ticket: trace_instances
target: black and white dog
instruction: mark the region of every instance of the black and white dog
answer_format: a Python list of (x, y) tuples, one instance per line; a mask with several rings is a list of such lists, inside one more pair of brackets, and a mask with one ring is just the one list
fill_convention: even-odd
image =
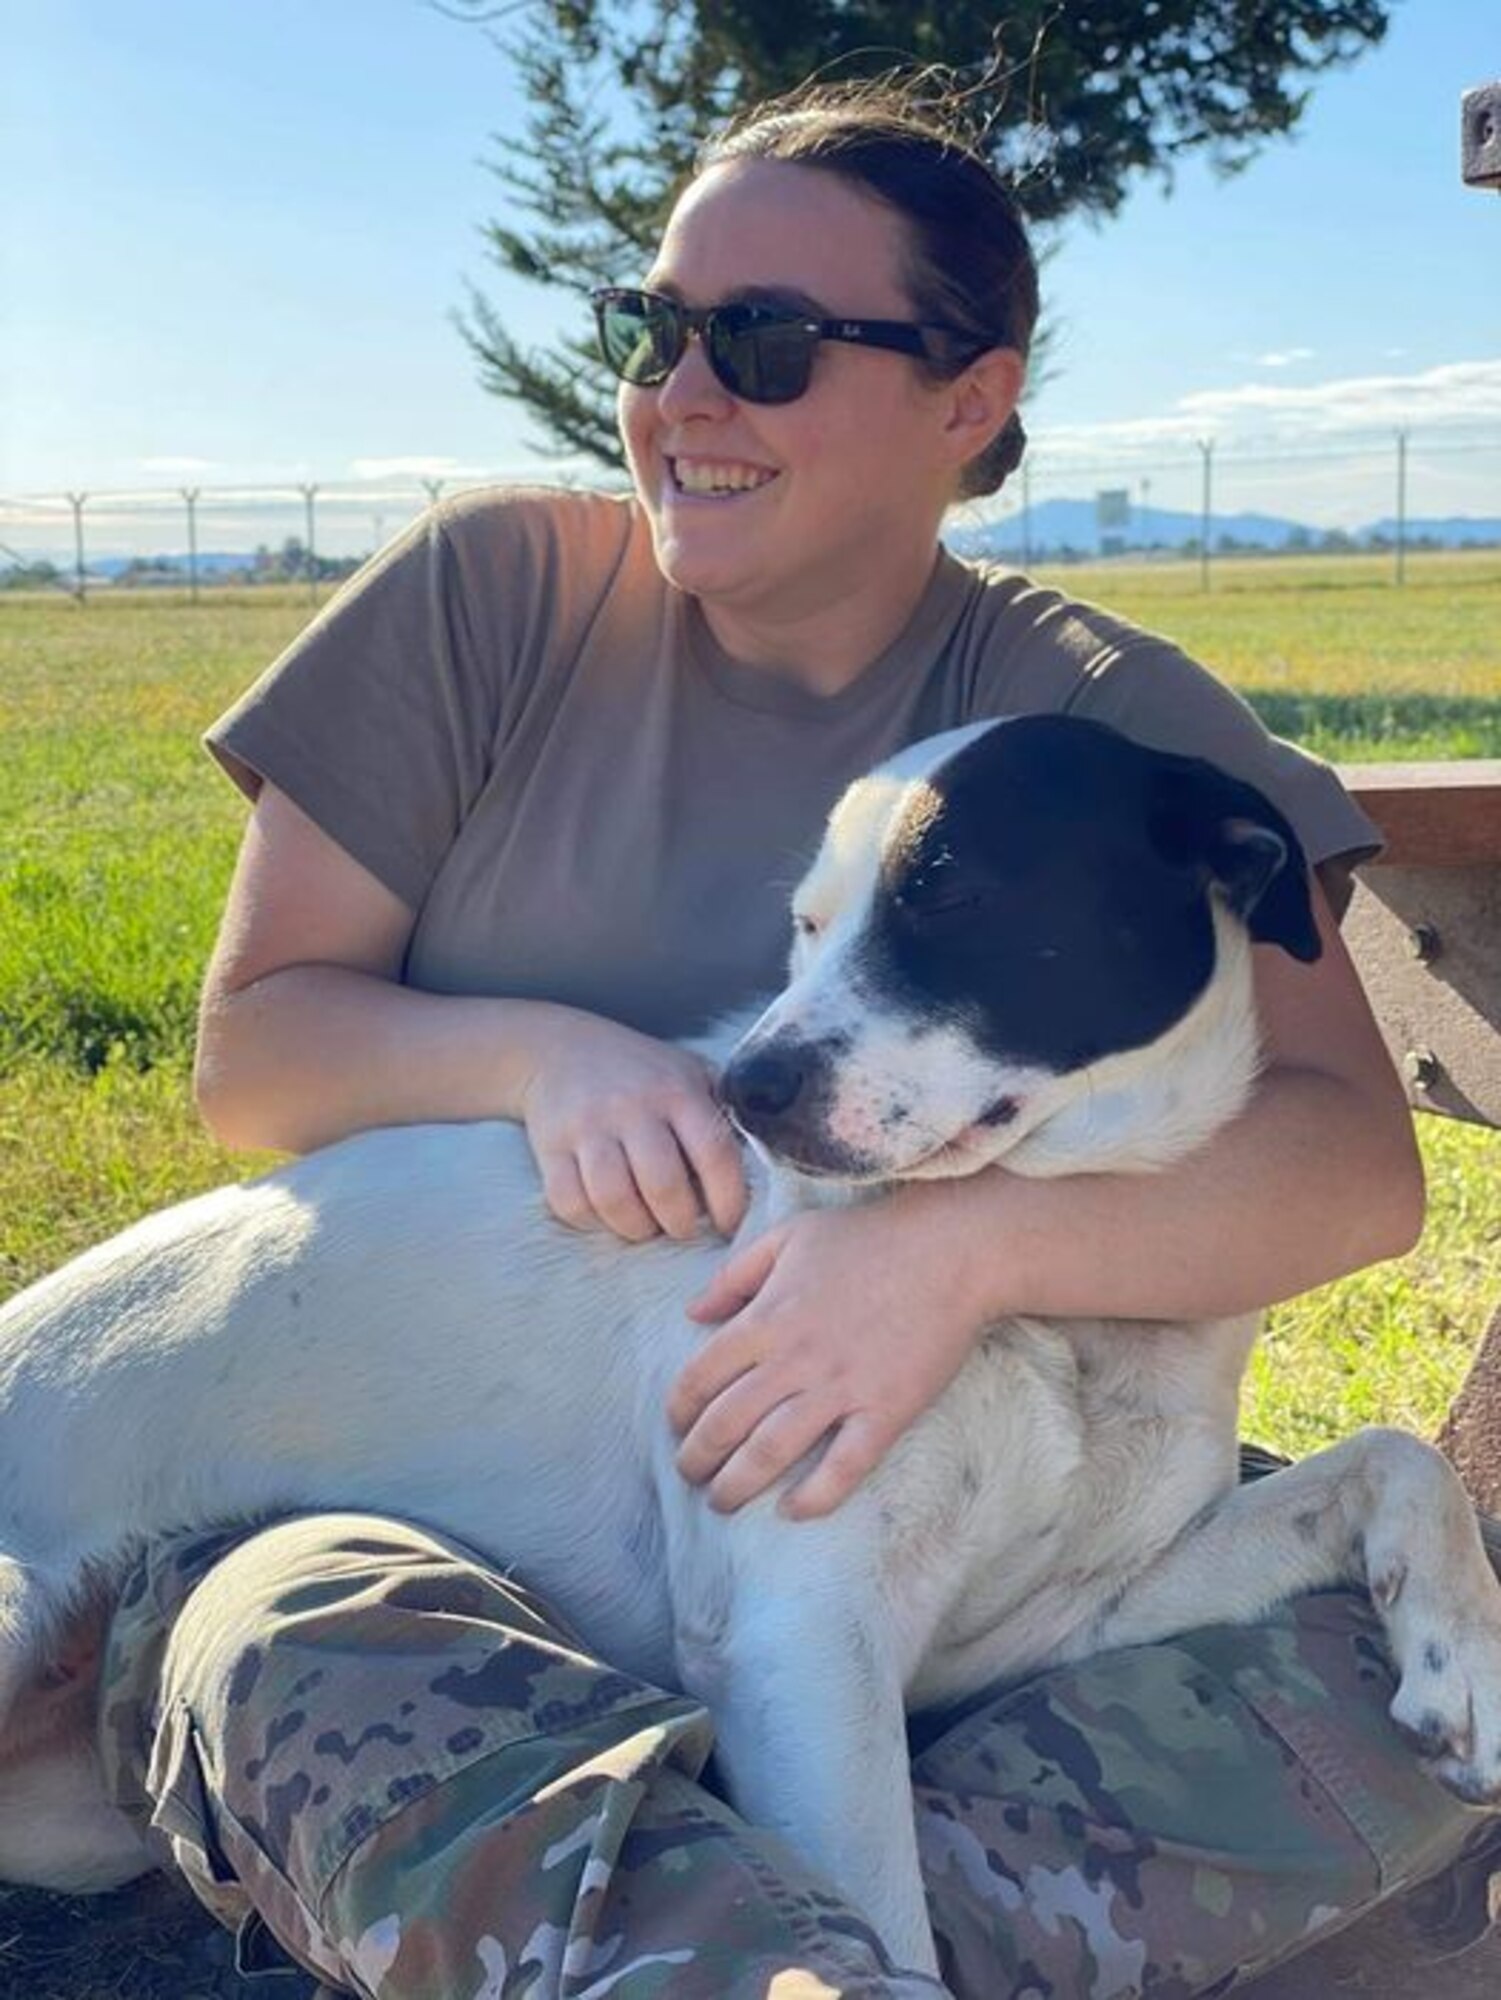
[[(909, 1799), (902, 1714), (1032, 1668), (1213, 1620), (1252, 1618), (1284, 1594), (1348, 1578), (1370, 1584), (1402, 1677), (1393, 1710), (1452, 1788), (1476, 1802), (1501, 1795), (1501, 1601), (1461, 1488), (1438, 1454), (1399, 1433), (1371, 1431), (1251, 1488), (1236, 1489), (1236, 1399), (1255, 1319), (1186, 1326), (1018, 1321), (994, 1326), (951, 1387), (852, 1499), (823, 1522), (787, 1523), (770, 1499), (721, 1518), (679, 1476), (663, 1407), (698, 1336), (682, 1310), (725, 1254), (714, 1242), (634, 1246), (568, 1233), (544, 1212), (524, 1134), (503, 1124), (377, 1131), (150, 1219), (14, 1299), (0, 1316), (0, 1712), (16, 1786), (0, 1766), (0, 1877), (100, 1887), (148, 1865), (131, 1829), (105, 1802), (84, 1731), (29, 1724), (44, 1703), (52, 1654), (89, 1577), (109, 1574), (154, 1529), (324, 1506), (410, 1515), (510, 1561), (612, 1663), (707, 1701), (734, 1803), (784, 1834), (877, 1924), (899, 1963), (933, 1968)], [(1296, 837), (1263, 796), (1200, 762), (1146, 749), (1080, 720), (1028, 718), (958, 730), (908, 751), (848, 791), (796, 899), (790, 984), (746, 1034), (722, 1042), (724, 1099), (755, 1146), (753, 1231), (796, 1204), (880, 1197), (881, 1185), (917, 1176), (1143, 1171), (1182, 1158), (1238, 1112), (1258, 1072), (1251, 941), (1312, 960), (1320, 949)]]

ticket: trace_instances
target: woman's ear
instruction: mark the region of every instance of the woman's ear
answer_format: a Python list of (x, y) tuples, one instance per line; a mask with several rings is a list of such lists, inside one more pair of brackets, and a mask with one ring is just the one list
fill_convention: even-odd
[(944, 384), (949, 400), (944, 439), (950, 464), (964, 466), (986, 449), (1015, 411), (1025, 382), (1025, 360), (1014, 348), (996, 347), (979, 354), (961, 373)]

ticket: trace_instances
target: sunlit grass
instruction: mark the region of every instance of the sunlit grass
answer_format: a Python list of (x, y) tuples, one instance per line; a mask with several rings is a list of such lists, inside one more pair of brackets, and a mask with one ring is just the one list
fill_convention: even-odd
[(1501, 550), (1409, 555), (1403, 587), (1394, 586), (1392, 557), (1218, 560), (1205, 592), (1195, 564), (1104, 565), (1039, 572), (1058, 587), (1082, 594), (1174, 640), (1246, 695), (1273, 729), (1336, 761), (1501, 756)]

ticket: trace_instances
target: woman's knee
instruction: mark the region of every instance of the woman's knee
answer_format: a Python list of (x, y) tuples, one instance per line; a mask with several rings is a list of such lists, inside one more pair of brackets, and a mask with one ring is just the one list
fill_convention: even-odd
[(937, 1929), (948, 1937), (955, 1985), (982, 1991), (985, 1965), (1034, 1962), (1066, 1986), (1086, 1963), (1115, 1965), (1123, 1993), (1181, 1978), (1196, 1986), (1268, 1962), (1360, 1909), (1446, 1865), (1472, 1830), (1474, 1817), (1429, 1779), (1386, 1715), (1394, 1681), (1369, 1604), (1353, 1592), (1297, 1599), (1251, 1628), (1219, 1627), (1053, 1669), (984, 1701), (923, 1747), (916, 1764), (920, 1834)]

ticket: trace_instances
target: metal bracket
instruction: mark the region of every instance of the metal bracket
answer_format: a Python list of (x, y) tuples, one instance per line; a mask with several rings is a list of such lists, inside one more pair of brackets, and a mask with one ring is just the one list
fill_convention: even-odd
[(1470, 90), (1462, 98), (1461, 115), (1462, 137), (1462, 175), (1466, 184), (1501, 192), (1501, 80)]

